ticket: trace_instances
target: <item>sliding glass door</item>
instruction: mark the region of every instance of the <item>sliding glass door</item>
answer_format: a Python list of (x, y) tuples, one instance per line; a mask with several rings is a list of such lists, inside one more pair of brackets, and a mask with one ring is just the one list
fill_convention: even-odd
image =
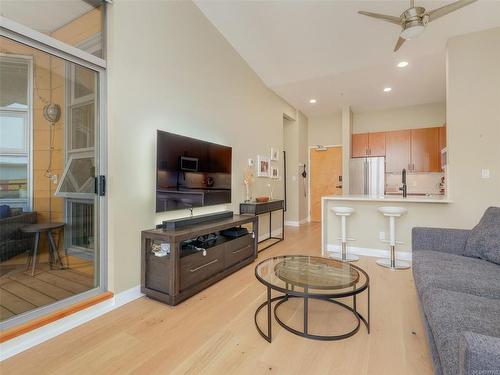
[[(95, 57), (102, 57), (102, 32), (81, 32), (82, 24), (102, 15), (92, 7), (76, 19), (74, 31), (69, 21), (50, 35), (73, 45), (60, 51), (43, 43), (51, 40), (35, 32), (27, 36), (2, 28), (0, 39), (0, 328), (6, 328), (50, 312), (106, 290), (105, 249), (105, 197), (98, 194), (98, 176), (104, 174), (104, 161), (100, 157), (105, 151), (102, 128), (104, 116), (103, 99), (104, 69), (92, 63)], [(86, 51), (89, 61), (84, 60), (78, 51)]]

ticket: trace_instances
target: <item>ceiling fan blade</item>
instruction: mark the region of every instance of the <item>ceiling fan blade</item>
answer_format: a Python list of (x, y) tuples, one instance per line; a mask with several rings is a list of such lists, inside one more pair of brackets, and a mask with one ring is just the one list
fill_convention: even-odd
[(387, 15), (369, 12), (363, 11), (358, 11), (358, 13), (367, 16), (387, 21), (388, 22), (400, 25), (402, 24), (400, 17), (398, 17)]
[(406, 39), (400, 36), (395, 46), (394, 51), (394, 52), (398, 51), (403, 44), (406, 40)]
[(458, 1), (457, 1), (439, 8), (432, 10), (428, 12), (429, 16), (429, 21), (432, 21), (436, 19), (446, 15), (461, 8), (477, 1), (478, 0), (460, 0)]

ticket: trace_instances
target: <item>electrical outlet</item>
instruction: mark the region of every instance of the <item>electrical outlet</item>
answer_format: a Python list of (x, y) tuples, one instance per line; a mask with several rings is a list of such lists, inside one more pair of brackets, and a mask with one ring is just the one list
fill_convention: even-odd
[(482, 169), (481, 172), (481, 178), (485, 179), (489, 179), (490, 177), (490, 170), (488, 169)]
[(382, 231), (380, 232), (379, 233), (379, 239), (381, 240), (385, 240), (385, 233), (386, 232)]

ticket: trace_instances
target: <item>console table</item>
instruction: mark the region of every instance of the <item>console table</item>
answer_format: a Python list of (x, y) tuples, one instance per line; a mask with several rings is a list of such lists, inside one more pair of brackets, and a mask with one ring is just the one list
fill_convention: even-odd
[[(276, 241), (262, 248), (258, 249), (258, 251), (264, 250), (275, 244), (284, 240), (284, 231), (285, 211), (284, 200), (270, 200), (266, 202), (250, 202), (240, 203), (240, 213), (241, 215), (245, 214), (257, 216), (263, 214), (269, 214), (269, 237), (257, 242), (260, 243), (267, 241), (271, 239), (275, 239)], [(282, 210), (281, 225), (281, 237), (276, 237), (272, 236), (272, 213), (275, 211), (279, 211)]]
[[(229, 218), (219, 219), (170, 230), (156, 229), (142, 231), (141, 238), (141, 292), (152, 298), (171, 305), (175, 305), (188, 298), (254, 261), (257, 255), (258, 221), (257, 217), (235, 215)], [(214, 233), (218, 236), (209, 246), (186, 249), (186, 243), (199, 237)], [(226, 229), (250, 225), (253, 227), (248, 233), (236, 238), (226, 237), (219, 233)]]

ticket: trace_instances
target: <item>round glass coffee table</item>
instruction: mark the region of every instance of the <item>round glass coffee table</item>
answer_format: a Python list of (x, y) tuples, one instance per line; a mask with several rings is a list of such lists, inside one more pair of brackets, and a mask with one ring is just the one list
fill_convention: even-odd
[[(271, 343), (272, 336), (271, 328), (272, 322), (271, 310), (273, 302), (277, 302), (274, 307), (274, 316), (277, 322), (285, 329), (297, 335), (311, 339), (324, 340), (338, 340), (350, 337), (358, 331), (362, 321), (370, 333), (370, 302), (369, 277), (367, 273), (359, 267), (349, 263), (327, 258), (299, 255), (285, 255), (267, 259), (259, 263), (255, 269), (256, 278), (267, 287), (267, 300), (257, 308), (254, 318), (256, 327), (261, 336)], [(310, 299), (316, 299), (330, 302), (340, 306), (353, 314), (357, 322), (355, 328), (341, 335), (322, 335), (310, 334), (308, 330), (309, 316), (308, 307)], [(292, 298), (303, 298), (303, 331), (298, 330), (289, 326), (279, 318), (278, 307)], [(356, 296), (367, 290), (367, 319), (357, 311)], [(259, 312), (267, 306), (267, 334), (260, 328), (257, 319)], [(336, 299), (344, 297), (352, 297), (352, 307)], [(282, 295), (271, 297), (272, 290), (279, 291)]]

